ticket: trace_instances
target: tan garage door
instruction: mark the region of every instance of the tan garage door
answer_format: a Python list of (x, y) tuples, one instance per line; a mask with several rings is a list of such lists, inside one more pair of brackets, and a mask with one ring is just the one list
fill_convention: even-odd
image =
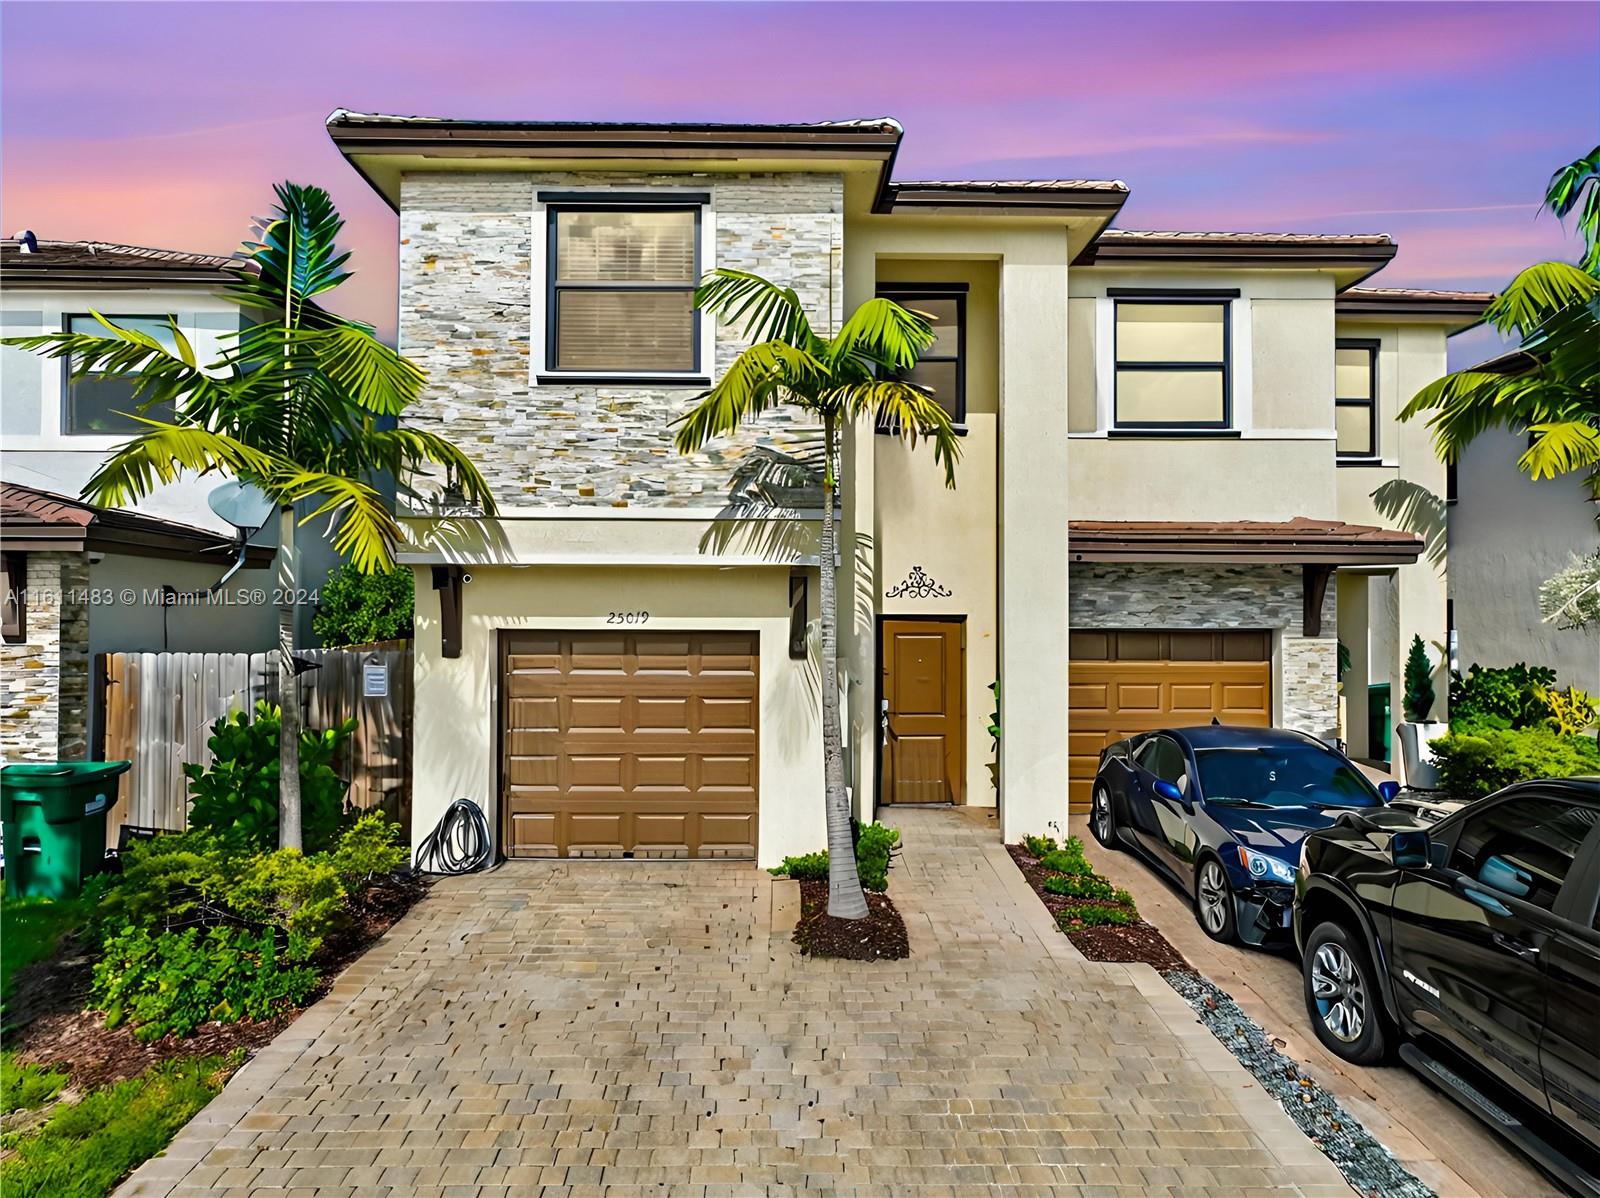
[(1271, 633), (1262, 631), (1072, 631), (1070, 635), (1069, 698), (1069, 810), (1087, 812), (1100, 750), (1106, 745), (1141, 731), (1209, 723), (1214, 716), (1227, 724), (1271, 726)]
[(757, 848), (758, 648), (755, 633), (506, 633), (502, 640), (503, 678), (502, 834), (507, 856), (754, 857)]

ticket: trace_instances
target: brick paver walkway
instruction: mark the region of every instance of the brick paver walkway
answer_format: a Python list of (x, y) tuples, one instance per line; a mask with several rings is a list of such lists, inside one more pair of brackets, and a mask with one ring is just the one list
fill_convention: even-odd
[(912, 959), (871, 965), (802, 961), (787, 940), (793, 917), (783, 909), (773, 929), (773, 881), (747, 864), (517, 863), (468, 879), (444, 881), (319, 1003), (246, 1067), (170, 1148), (123, 1187), (122, 1195), (302, 1195), (873, 1194), (1272, 1195), (1349, 1196), (1338, 1174), (1148, 968), (1085, 963), (1055, 930), (981, 816), (949, 811), (895, 811), (908, 848), (890, 883), (911, 931)]

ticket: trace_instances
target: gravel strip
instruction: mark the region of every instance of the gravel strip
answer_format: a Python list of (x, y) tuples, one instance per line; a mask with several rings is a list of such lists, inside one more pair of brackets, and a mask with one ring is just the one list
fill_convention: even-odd
[(1201, 1020), (1277, 1101), (1312, 1142), (1333, 1162), (1358, 1193), (1373, 1198), (1438, 1198), (1433, 1190), (1408, 1171), (1329, 1094), (1302, 1072), (1296, 1062), (1279, 1052), (1260, 1027), (1251, 1020), (1225, 991), (1196, 973), (1174, 969), (1161, 975), (1189, 1003)]

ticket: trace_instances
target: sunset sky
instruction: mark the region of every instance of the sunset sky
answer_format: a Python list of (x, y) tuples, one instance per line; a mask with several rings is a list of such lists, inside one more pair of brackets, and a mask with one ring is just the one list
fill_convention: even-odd
[(1375, 283), (1491, 288), (1537, 258), (1578, 254), (1556, 220), (1535, 214), (1549, 172), (1600, 141), (1600, 4), (1517, 4), (513, 4), (6, 4), (0, 12), (5, 232), (31, 227), (42, 238), (85, 238), (229, 253), (281, 178), (327, 185), (347, 217), (357, 274), (341, 307), (393, 332), (396, 219), (332, 149), (322, 125), (330, 109), (489, 118), (793, 121), (892, 114), (907, 127), (897, 177), (1120, 177), (1133, 189), (1118, 224), (1145, 228), (1390, 232), (1401, 253)]

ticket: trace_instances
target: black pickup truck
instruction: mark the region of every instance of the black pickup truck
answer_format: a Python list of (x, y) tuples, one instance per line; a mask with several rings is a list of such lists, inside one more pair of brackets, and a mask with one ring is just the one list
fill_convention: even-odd
[(1600, 798), (1600, 778), (1521, 783), (1464, 807), (1435, 822), (1393, 808), (1345, 813), (1336, 825), (1305, 838), (1297, 874), (1293, 929), (1302, 954), (1306, 1005), (1317, 1037), (1334, 1054), (1355, 1064), (1376, 1064), (1394, 1053), (1518, 1145), (1548, 1172), (1579, 1193), (1600, 1196)]

